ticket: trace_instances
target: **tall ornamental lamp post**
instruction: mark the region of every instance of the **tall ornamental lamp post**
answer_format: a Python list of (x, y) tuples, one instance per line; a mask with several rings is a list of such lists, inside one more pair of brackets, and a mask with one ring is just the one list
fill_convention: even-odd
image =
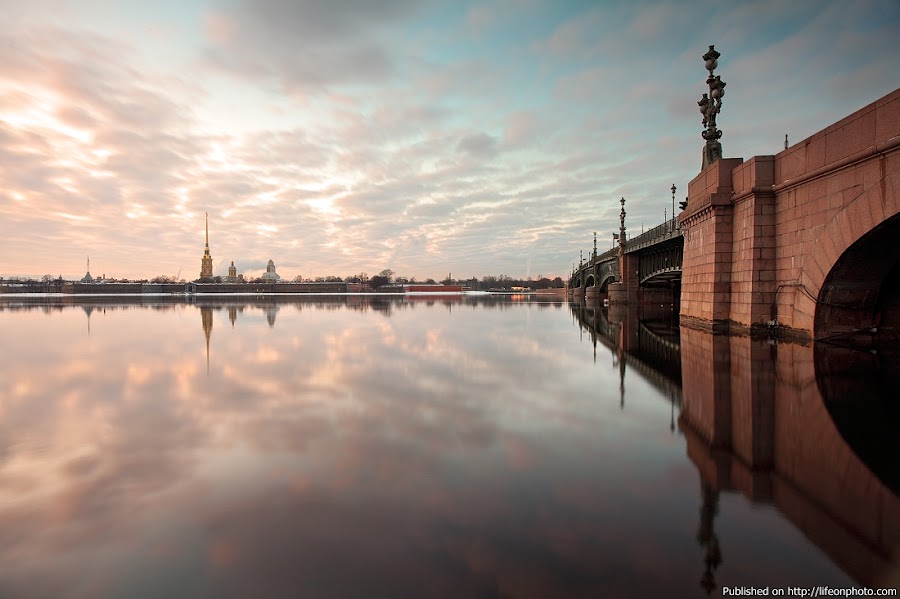
[(624, 261), (625, 239), (625, 220), (626, 212), (624, 208), (625, 202), (624, 196), (620, 201), (621, 206), (620, 217), (620, 227), (618, 239), (618, 249), (617, 254), (619, 261), (621, 281), (624, 281)]
[(701, 135), (706, 142), (703, 153), (702, 164), (702, 170), (723, 156), (721, 146), (718, 140), (722, 137), (722, 131), (717, 129), (716, 116), (720, 111), (726, 83), (717, 75), (713, 74), (714, 69), (718, 66), (717, 59), (722, 55), (714, 49), (714, 45), (710, 45), (708, 50), (702, 57), (709, 74), (706, 82), (709, 88), (708, 93), (703, 93), (698, 105), (703, 116), (702, 123), (705, 128)]
[(671, 189), (672, 195), (672, 211), (674, 223), (673, 230), (677, 224), (677, 220), (675, 210), (675, 199), (676, 187), (673, 182)]

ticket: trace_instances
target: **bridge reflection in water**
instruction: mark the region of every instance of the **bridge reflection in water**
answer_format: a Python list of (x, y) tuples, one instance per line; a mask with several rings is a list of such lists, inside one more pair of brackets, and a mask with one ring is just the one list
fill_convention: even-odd
[(873, 587), (900, 585), (900, 428), (900, 352), (867, 353), (823, 344), (791, 344), (740, 336), (716, 335), (677, 325), (670, 312), (650, 313), (577, 301), (570, 305), (578, 325), (591, 336), (596, 358), (597, 345), (610, 351), (619, 365), (623, 405), (626, 366), (664, 392), (673, 404), (673, 424), (685, 438), (687, 455), (699, 473), (701, 506), (697, 539), (707, 550), (701, 584), (709, 590), (716, 588), (715, 573), (731, 543), (740, 544), (740, 539), (719, 539), (715, 528), (720, 494), (737, 493), (754, 503), (772, 505), (840, 568), (861, 585)]

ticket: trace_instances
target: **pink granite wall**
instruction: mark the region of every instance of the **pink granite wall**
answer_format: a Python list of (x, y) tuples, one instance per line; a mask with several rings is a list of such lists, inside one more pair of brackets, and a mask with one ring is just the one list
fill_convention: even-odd
[(774, 156), (758, 156), (744, 163), (741, 159), (723, 159), (707, 167), (689, 185), (688, 207), (679, 218), (685, 233), (681, 307), (681, 315), (688, 321), (723, 323), (739, 328), (764, 325), (774, 317), (779, 324), (811, 337), (815, 332), (816, 302), (826, 277), (842, 254), (877, 225), (900, 211), (900, 89)]

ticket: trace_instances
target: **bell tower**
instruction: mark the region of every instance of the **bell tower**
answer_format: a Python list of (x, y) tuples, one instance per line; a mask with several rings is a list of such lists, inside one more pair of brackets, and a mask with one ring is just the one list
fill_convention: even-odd
[(210, 279), (213, 277), (212, 270), (212, 258), (210, 254), (208, 239), (208, 213), (206, 213), (206, 234), (204, 255), (201, 260), (201, 268), (200, 279)]

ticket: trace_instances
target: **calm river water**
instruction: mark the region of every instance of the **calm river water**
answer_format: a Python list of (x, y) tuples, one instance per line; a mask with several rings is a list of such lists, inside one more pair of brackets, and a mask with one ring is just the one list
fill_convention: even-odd
[(484, 300), (373, 298), (139, 300), (0, 298), (0, 597), (80, 598), (687, 597), (722, 596), (722, 587), (896, 586), (900, 577), (900, 511), (896, 356), (711, 335), (681, 328), (664, 317), (649, 319), (587, 306), (512, 296)]

